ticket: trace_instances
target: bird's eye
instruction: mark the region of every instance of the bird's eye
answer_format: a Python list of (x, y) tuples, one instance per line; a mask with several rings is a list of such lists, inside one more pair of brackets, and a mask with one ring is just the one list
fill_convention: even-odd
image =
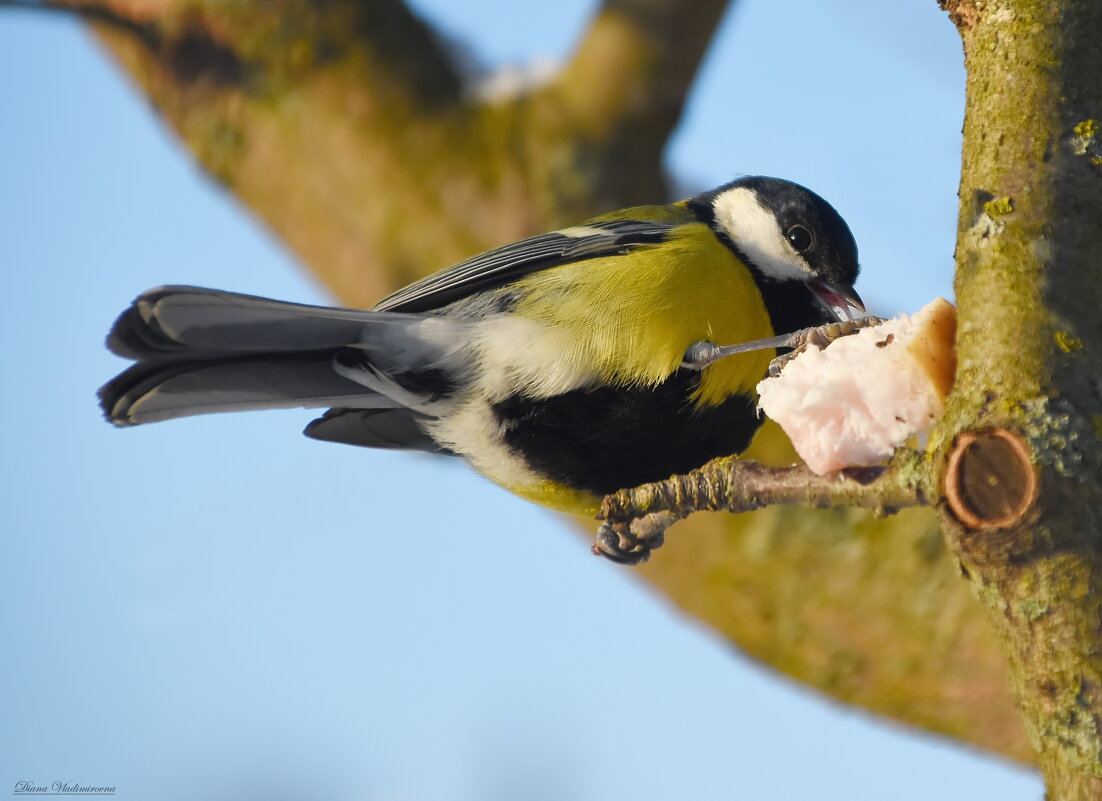
[(809, 230), (803, 225), (797, 224), (790, 227), (786, 233), (786, 237), (797, 252), (802, 252), (808, 249), (812, 243), (812, 236)]

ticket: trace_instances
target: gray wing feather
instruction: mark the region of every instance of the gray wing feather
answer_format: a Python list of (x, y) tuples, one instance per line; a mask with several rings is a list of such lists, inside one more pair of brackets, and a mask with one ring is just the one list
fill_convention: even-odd
[(572, 229), (530, 237), (478, 255), (403, 288), (376, 304), (372, 309), (378, 311), (415, 313), (434, 310), (477, 292), (500, 287), (540, 270), (570, 262), (625, 253), (638, 246), (662, 241), (674, 227), (670, 224), (627, 220), (585, 223)]

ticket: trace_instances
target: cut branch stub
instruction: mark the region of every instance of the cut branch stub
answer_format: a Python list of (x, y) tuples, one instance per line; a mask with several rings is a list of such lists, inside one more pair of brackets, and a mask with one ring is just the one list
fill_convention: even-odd
[(978, 530), (1007, 527), (1017, 524), (1032, 507), (1037, 495), (1038, 483), (1029, 448), (1019, 435), (1004, 428), (965, 433), (957, 438), (949, 457), (945, 481), (945, 495), (951, 511), (964, 526)]

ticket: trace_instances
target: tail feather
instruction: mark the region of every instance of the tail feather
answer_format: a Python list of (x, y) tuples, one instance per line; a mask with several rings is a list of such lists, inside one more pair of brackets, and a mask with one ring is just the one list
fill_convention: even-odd
[(254, 296), (186, 286), (166, 286), (144, 292), (118, 319), (107, 339), (108, 347), (118, 355), (137, 360), (182, 357), (193, 359), (198, 355), (313, 351), (328, 348), (336, 348), (356, 342), (366, 326), (372, 323), (393, 324), (399, 315), (359, 310), (331, 308), (283, 302)]
[(137, 362), (99, 389), (100, 404), (107, 419), (119, 427), (213, 412), (294, 407), (338, 407), (354, 409), (384, 409), (398, 407), (400, 403), (333, 370), (333, 354), (347, 345), (359, 345), (366, 329), (379, 326), (378, 336), (409, 325), (408, 316), (286, 303), (258, 297), (187, 286), (166, 286), (143, 293), (117, 320), (106, 341), (111, 351)]
[(166, 420), (184, 416), (231, 411), (307, 407), (389, 408), (395, 405), (393, 401), (335, 373), (328, 353), (251, 356), (192, 362), (178, 360), (137, 363), (99, 389), (99, 400), (105, 416), (115, 425), (126, 426)]
[(382, 409), (357, 409), (337, 408), (329, 411), (321, 417), (311, 422), (303, 432), (306, 436), (323, 441), (336, 442), (367, 447), (394, 449), (410, 449), (449, 455), (455, 454), (435, 442), (418, 423), (424, 416), (406, 408)]

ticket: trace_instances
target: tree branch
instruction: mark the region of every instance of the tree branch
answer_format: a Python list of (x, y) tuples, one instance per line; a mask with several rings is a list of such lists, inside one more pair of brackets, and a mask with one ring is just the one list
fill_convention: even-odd
[(548, 93), (571, 124), (574, 142), (587, 144), (581, 155), (592, 171), (603, 176), (600, 183), (624, 187), (634, 199), (632, 205), (668, 198), (669, 190), (664, 174), (640, 175), (632, 165), (641, 162), (660, 164), (667, 139), (679, 121), (687, 93), (714, 32), (731, 0), (705, 0), (693, 4), (690, 11), (676, 0), (604, 0), (570, 60)]
[(7, 8), (41, 12), (66, 14), (76, 16), (90, 23), (97, 23), (131, 35), (152, 49), (159, 45), (159, 33), (155, 27), (145, 23), (139, 22), (112, 8), (98, 3), (79, 3), (62, 0), (0, 0), (0, 8)]
[(717, 459), (697, 470), (662, 481), (619, 491), (604, 498), (599, 518), (607, 521), (599, 531), (594, 551), (618, 562), (634, 564), (646, 561), (652, 550), (663, 543), (666, 528), (696, 511), (750, 512), (770, 505), (796, 505), (817, 508), (844, 506), (872, 509), (877, 516), (885, 516), (906, 507), (924, 505), (928, 496), (922, 489), (928, 470), (922, 453), (901, 449), (888, 467), (852, 468), (819, 476), (804, 466), (772, 467), (732, 457)]
[(650, 132), (663, 143), (678, 121), (687, 92), (714, 32), (729, 5), (729, 0), (706, 0), (693, 4), (690, 13), (678, 0), (605, 0), (595, 15), (587, 32), (560, 78), (559, 87), (575, 118), (591, 130), (609, 134), (645, 119), (651, 120)]

